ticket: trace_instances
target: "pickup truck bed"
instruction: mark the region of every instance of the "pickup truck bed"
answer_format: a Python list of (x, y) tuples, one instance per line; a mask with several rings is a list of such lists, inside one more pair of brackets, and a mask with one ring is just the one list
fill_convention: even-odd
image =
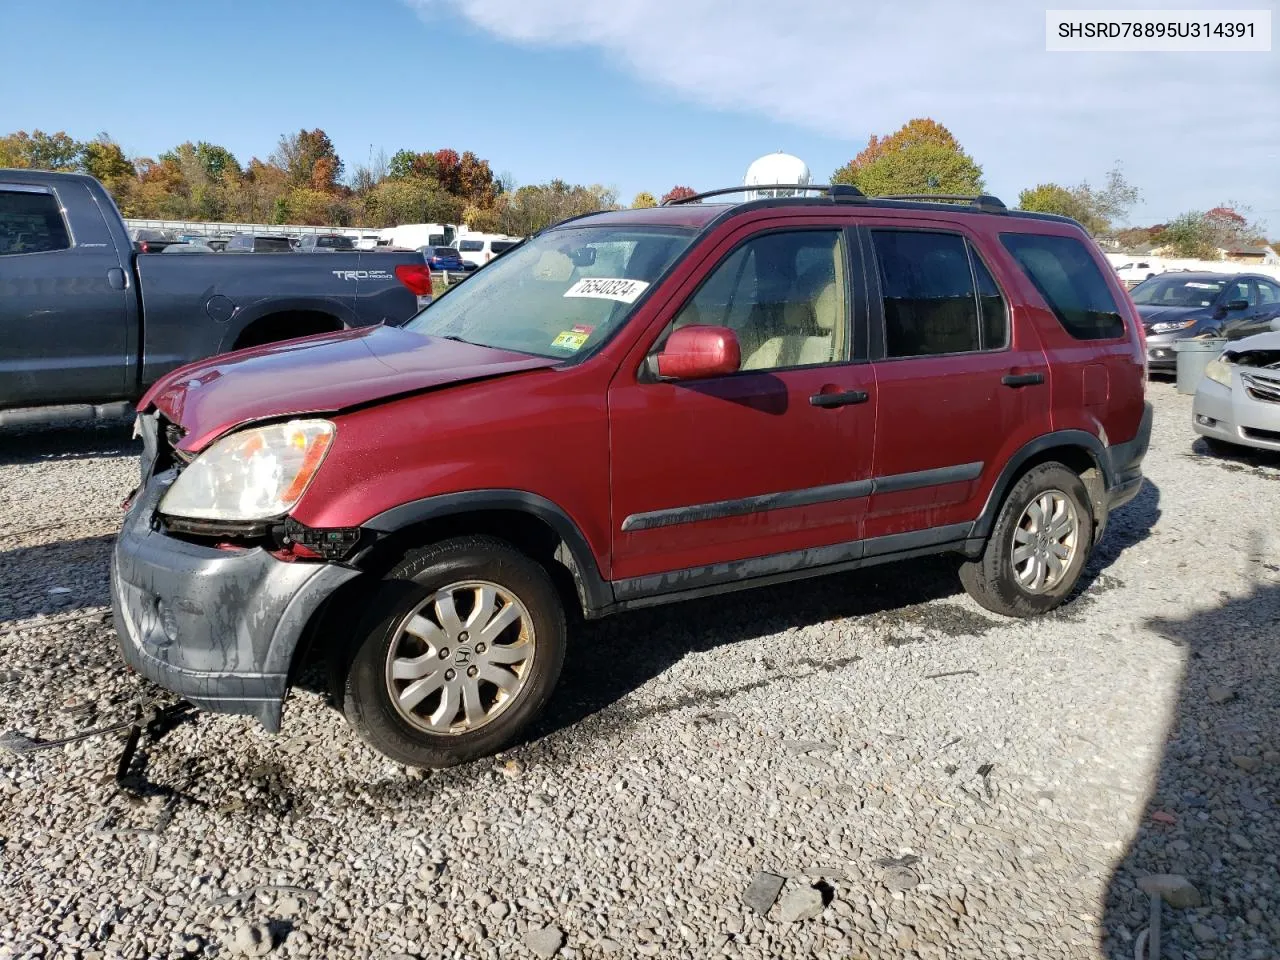
[(114, 203), (98, 181), (84, 175), (0, 169), (0, 426), (68, 415), (113, 416), (125, 411), (160, 375), (188, 362), (237, 348), (352, 327), (404, 323), (430, 298), (429, 272), (417, 251), (290, 253), (245, 256), (136, 254)]

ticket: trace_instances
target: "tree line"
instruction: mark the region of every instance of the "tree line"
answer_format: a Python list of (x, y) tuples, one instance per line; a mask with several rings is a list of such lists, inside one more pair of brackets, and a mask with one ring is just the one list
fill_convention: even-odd
[(389, 158), (381, 151), (366, 163), (349, 168), (321, 128), (282, 135), (265, 161), (255, 156), (243, 164), (228, 148), (204, 141), (182, 143), (154, 158), (130, 156), (106, 133), (82, 142), (63, 132), (21, 131), (0, 137), (0, 166), (89, 173), (99, 179), (111, 193), (123, 215), (130, 218), (373, 227), (422, 222), (465, 223), (475, 230), (526, 235), (572, 215), (617, 207), (617, 192), (602, 185), (572, 185), (562, 181), (516, 187), (511, 177), (495, 175), (489, 162), (472, 152), (447, 148), (421, 152), (401, 148)]
[[(432, 151), (397, 150), (389, 159), (383, 151), (350, 169), (320, 128), (282, 135), (265, 161), (255, 156), (244, 165), (225, 147), (203, 141), (182, 143), (154, 158), (130, 157), (105, 133), (81, 142), (63, 132), (19, 131), (0, 138), (0, 166), (88, 172), (104, 183), (125, 216), (139, 218), (381, 227), (416, 222), (465, 223), (474, 230), (524, 236), (569, 217), (597, 210), (619, 208), (617, 190), (598, 184), (573, 184), (557, 179), (544, 184), (517, 186), (510, 175), (495, 175), (489, 162), (472, 152), (444, 148)], [(1249, 219), (1247, 208), (1228, 203), (1207, 211), (1188, 211), (1166, 224), (1120, 228), (1140, 194), (1117, 165), (1105, 174), (1102, 185), (1042, 183), (1021, 191), (1017, 204), (1020, 209), (1071, 216), (1095, 236), (1113, 236), (1126, 246), (1147, 245), (1166, 248), (1172, 255), (1213, 259), (1220, 249), (1265, 243), (1263, 226)], [(930, 118), (915, 118), (887, 136), (872, 136), (866, 147), (832, 174), (832, 183), (852, 184), (871, 197), (895, 194), (981, 194), (984, 190), (983, 170), (944, 125)], [(634, 196), (631, 207), (646, 207), (695, 195), (691, 187), (678, 184), (659, 198), (647, 191)]]

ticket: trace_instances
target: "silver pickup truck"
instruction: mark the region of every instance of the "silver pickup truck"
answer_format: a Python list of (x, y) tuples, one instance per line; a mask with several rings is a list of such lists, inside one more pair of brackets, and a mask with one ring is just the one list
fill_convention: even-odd
[(161, 375), (190, 361), (240, 348), (353, 327), (404, 323), (430, 300), (430, 275), (421, 253), (414, 251), (287, 253), (234, 256), (223, 254), (137, 254), (112, 198), (94, 178), (77, 174), (0, 169), (0, 427), (68, 417), (119, 417)]

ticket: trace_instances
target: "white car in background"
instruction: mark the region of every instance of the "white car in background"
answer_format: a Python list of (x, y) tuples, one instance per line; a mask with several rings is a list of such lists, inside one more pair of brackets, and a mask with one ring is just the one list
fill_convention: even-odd
[(1219, 357), (1209, 363), (1198, 385), (1194, 400), (1192, 417), (1193, 429), (1211, 443), (1224, 443), (1280, 452), (1280, 318), (1272, 322), (1272, 332), (1259, 334), (1232, 342)]
[(454, 244), (462, 259), (480, 266), (519, 243), (522, 238), (498, 234), (469, 233), (459, 236)]
[(1129, 288), (1166, 271), (1165, 265), (1157, 260), (1151, 259), (1135, 260), (1114, 267), (1118, 276)]

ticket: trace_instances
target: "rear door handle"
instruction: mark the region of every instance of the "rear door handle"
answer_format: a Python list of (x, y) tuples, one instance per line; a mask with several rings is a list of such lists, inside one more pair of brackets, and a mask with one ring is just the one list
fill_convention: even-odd
[(1036, 385), (1044, 383), (1045, 378), (1043, 373), (1035, 372), (1036, 373), (1015, 374), (1011, 373), (1003, 376), (1001, 381), (1003, 385), (1011, 387), (1019, 387), (1031, 385)]
[(863, 403), (869, 399), (868, 392), (860, 390), (849, 390), (851, 391), (827, 392), (822, 392), (812, 395), (809, 399), (810, 404), (815, 407), (826, 408), (832, 408)]

